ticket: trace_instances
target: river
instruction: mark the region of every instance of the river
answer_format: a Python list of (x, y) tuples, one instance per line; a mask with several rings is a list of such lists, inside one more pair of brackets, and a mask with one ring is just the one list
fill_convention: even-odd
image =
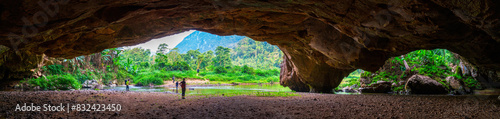
[[(193, 87), (188, 86), (187, 88), (188, 88), (186, 92), (188, 94), (218, 94), (229, 93), (250, 92), (254, 91), (267, 92), (292, 92), (288, 87), (284, 87), (278, 84), (263, 84), (261, 85), (244, 85), (216, 86), (191, 86)], [(149, 92), (161, 92), (176, 93), (180, 92), (180, 85), (178, 90), (177, 91), (175, 87), (150, 87), (134, 86), (130, 86), (130, 91)], [(127, 89), (123, 86), (118, 86), (116, 87), (106, 87), (102, 90), (109, 90), (124, 91)]]

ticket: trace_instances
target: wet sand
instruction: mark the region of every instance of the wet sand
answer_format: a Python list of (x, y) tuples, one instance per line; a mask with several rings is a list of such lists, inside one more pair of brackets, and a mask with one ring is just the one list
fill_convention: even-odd
[[(221, 97), (187, 96), (187, 99), (181, 100), (179, 94), (170, 94), (158, 92), (131, 92), (109, 91), (49, 91), (27, 92), (0, 92), (0, 118), (500, 118), (500, 101), (497, 96), (458, 96), (436, 95), (394, 95), (382, 94), (360, 95), (321, 94), (301, 93), (301, 96), (293, 97), (259, 97), (249, 96)], [(59, 103), (74, 105), (75, 104), (119, 104), (123, 107), (121, 111), (87, 112), (79, 112), (75, 111), (65, 112), (16, 112), (15, 108), (17, 104), (24, 105), (24, 103), (32, 103), (39, 106), (46, 104), (59, 105)]]

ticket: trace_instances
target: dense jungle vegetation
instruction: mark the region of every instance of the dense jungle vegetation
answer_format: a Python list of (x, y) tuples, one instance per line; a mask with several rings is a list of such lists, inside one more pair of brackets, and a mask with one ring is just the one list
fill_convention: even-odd
[[(398, 82), (407, 80), (411, 76), (415, 74), (423, 75), (428, 76), (449, 88), (448, 84), (445, 80), (445, 78), (450, 77), (454, 77), (462, 82), (464, 82), (465, 86), (474, 89), (482, 89), (481, 85), (472, 77), (474, 68), (469, 64), (461, 60), (460, 56), (445, 49), (435, 49), (433, 50), (417, 50), (401, 56), (399, 57), (393, 57), (386, 61), (385, 65), (381, 67), (378, 71), (374, 72), (363, 71), (359, 69), (353, 72), (341, 82), (340, 86), (336, 89), (338, 90), (344, 87), (348, 87), (353, 85), (360, 86), (365, 85), (369, 85), (375, 83), (379, 81)], [(399, 91), (404, 90), (404, 85), (396, 87), (392, 87), (394, 91)], [(370, 81), (368, 84), (362, 84), (360, 81), (362, 77)]]
[(36, 70), (35, 77), (27, 79), (23, 81), (34, 86), (38, 86), (43, 90), (52, 90), (79, 89), (86, 80), (97, 80), (106, 85), (113, 83), (120, 84), (124, 84), (124, 80), (129, 80), (136, 85), (161, 85), (166, 81), (171, 81), (174, 76), (178, 81), (182, 78), (208, 80), (212, 83), (266, 83), (279, 81), (279, 64), (281, 63), (283, 54), (278, 47), (269, 44), (265, 42), (257, 42), (249, 38), (244, 38), (237, 43), (237, 46), (232, 49), (220, 46), (214, 51), (201, 52), (198, 50), (189, 50), (186, 54), (181, 54), (177, 48), (169, 49), (167, 44), (160, 44), (156, 54), (152, 54), (150, 50), (140, 48), (115, 48), (107, 49), (101, 52), (90, 55), (76, 57), (72, 59), (52, 59), (45, 63), (49, 64)]

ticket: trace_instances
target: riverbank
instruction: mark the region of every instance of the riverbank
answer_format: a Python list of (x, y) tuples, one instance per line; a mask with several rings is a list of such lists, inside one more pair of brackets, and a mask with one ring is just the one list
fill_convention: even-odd
[[(187, 99), (181, 100), (180, 95), (157, 92), (132, 92), (110, 91), (48, 91), (26, 92), (13, 92), (0, 92), (0, 118), (235, 118), (345, 118), (496, 118), (500, 117), (500, 101), (496, 98), (499, 96), (457, 96), (435, 95), (410, 95), (406, 96), (381, 94), (365, 95), (349, 95), (327, 94), (300, 93), (301, 96), (285, 97), (266, 97), (244, 96), (227, 97), (217, 96), (210, 97), (198, 96), (187, 96)], [(64, 112), (16, 112), (14, 111), (17, 104), (23, 105), (25, 103), (34, 103), (34, 105), (52, 104), (55, 105), (61, 103), (68, 104), (121, 104), (122, 110), (118, 112), (107, 111), (101, 112), (84, 112), (70, 111), (70, 113)]]
[[(200, 87), (217, 86), (224, 86), (241, 85), (259, 85), (266, 84), (270, 84), (272, 83), (239, 83), (233, 82), (233, 83), (221, 81), (212, 81), (200, 79), (186, 79), (186, 87)], [(153, 85), (149, 87), (174, 87), (176, 86), (174, 82), (170, 81), (166, 81), (162, 82), (165, 84), (161, 85)], [(273, 82), (272, 84), (276, 84), (278, 83)], [(122, 85), (120, 86), (124, 86), (126, 85)], [(179, 83), (181, 82), (179, 81), (178, 81)], [(180, 87), (180, 84), (179, 85)]]

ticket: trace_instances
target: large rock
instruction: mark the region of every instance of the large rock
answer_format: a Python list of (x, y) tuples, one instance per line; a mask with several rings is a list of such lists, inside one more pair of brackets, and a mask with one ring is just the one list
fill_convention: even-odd
[(435, 80), (427, 76), (419, 75), (413, 75), (413, 76), (409, 78), (407, 83), (406, 88), (407, 88), (411, 89), (411, 93), (418, 94), (444, 94), (448, 93), (448, 92), (445, 86), (442, 85), (442, 84)]
[(370, 84), (371, 82), (371, 80), (367, 77), (360, 77), (359, 81), (360, 81), (361, 84)]
[[(303, 83), (300, 79), (299, 75), (298, 77), (294, 70), (292, 70), (293, 66), (287, 58), (283, 58), (283, 62), (281, 64), (280, 79), (280, 83), (282, 86), (286, 86), (295, 91), (300, 92), (309, 92), (310, 90), (308, 85)], [(285, 55), (284, 57), (286, 57)]]
[(451, 89), (451, 93), (455, 95), (458, 95), (469, 94), (473, 93), (473, 90), (470, 89), (470, 87), (467, 87), (465, 86), (463, 81), (459, 80), (456, 78), (452, 76), (450, 76), (445, 79), (448, 83)]
[[(55, 3), (37, 0), (5, 0), (0, 3), (0, 45), (9, 48), (1, 51), (0, 72), (1, 82), (19, 80), (31, 74), (29, 69), (34, 69), (41, 54), (45, 54), (51, 57), (71, 58), (101, 51), (107, 48), (135, 45), (150, 40), (194, 29), (220, 35), (244, 35), (260, 41), (265, 41), (278, 46), (286, 55), (291, 68), (286, 68), (288, 75), (280, 78), (285, 85), (295, 90), (315, 92), (331, 92), (345, 76), (356, 69), (375, 71), (390, 57), (397, 56), (419, 49), (446, 48), (463, 56), (472, 64), (482, 69), (496, 71), (500, 70), (500, 32), (500, 11), (500, 1), (494, 0), (469, 1), (463, 0), (442, 0), (390, 1), (368, 0), (357, 1), (349, 0), (312, 0), (300, 1), (278, 0), (203, 0), (171, 1), (147, 0), (136, 1), (126, 0), (59, 0)], [(500, 87), (498, 80), (483, 79), (481, 83), (492, 84), (488, 87)]]
[(391, 82), (383, 81), (378, 81), (378, 82), (365, 87), (362, 87), (359, 89), (361, 93), (387, 93), (391, 91), (391, 87), (392, 83)]
[(450, 76), (445, 79), (450, 85), (449, 85), (452, 89), (457, 90), (461, 88), (462, 87), (463, 89), (463, 86), (461, 82), (462, 81), (460, 81), (456, 78), (454, 76)]
[(358, 85), (354, 84), (355, 85), (344, 87), (344, 89), (343, 87), (341, 91), (343, 92), (352, 93), (359, 92), (356, 90), (358, 87)]
[(94, 88), (99, 85), (98, 81), (93, 79), (92, 80), (88, 80), (84, 81), (83, 85), (82, 83), (82, 88)]

